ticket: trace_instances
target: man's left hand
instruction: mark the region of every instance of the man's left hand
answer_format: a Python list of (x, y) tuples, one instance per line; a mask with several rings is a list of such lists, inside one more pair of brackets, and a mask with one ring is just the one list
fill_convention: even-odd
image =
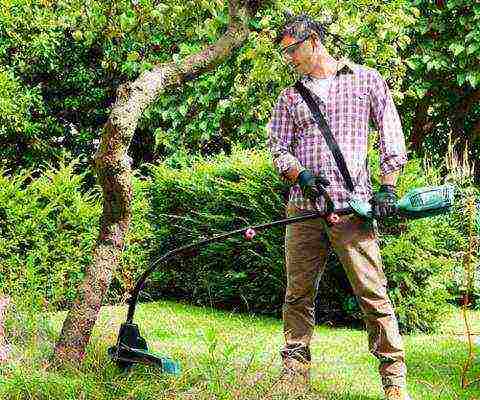
[(397, 208), (396, 203), (397, 201), (397, 197), (394, 185), (384, 184), (380, 186), (380, 188), (374, 195), (370, 201), (372, 206), (373, 216), (376, 218), (384, 218), (393, 216), (397, 214)]

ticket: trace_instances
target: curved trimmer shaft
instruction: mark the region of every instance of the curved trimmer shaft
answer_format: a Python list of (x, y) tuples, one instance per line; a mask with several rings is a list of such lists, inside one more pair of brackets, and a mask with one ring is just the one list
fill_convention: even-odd
[[(144, 285), (146, 280), (151, 274), (161, 263), (169, 260), (179, 255), (215, 242), (220, 242), (233, 236), (241, 234), (245, 235), (247, 231), (254, 232), (280, 226), (285, 226), (294, 223), (322, 217), (323, 219), (332, 213), (328, 213), (312, 212), (313, 213), (304, 214), (300, 216), (292, 217), (263, 224), (232, 231), (190, 244), (171, 250), (151, 263), (150, 268), (145, 271), (138, 280), (134, 288), (128, 301), (129, 306), (126, 321), (126, 323), (132, 323), (137, 301), (138, 301), (138, 296)], [(338, 215), (352, 213), (351, 207), (337, 210), (333, 213)]]
[[(334, 215), (338, 218), (336, 214), (328, 213), (314, 212), (302, 215), (255, 226), (236, 230), (177, 248), (168, 252), (159, 258), (152, 262), (150, 268), (143, 273), (134, 288), (128, 301), (129, 305), (126, 322), (121, 325), (116, 345), (109, 348), (107, 353), (122, 371), (127, 371), (134, 363), (151, 364), (159, 366), (163, 372), (171, 373), (177, 375), (180, 373), (180, 364), (172, 359), (149, 352), (146, 340), (140, 335), (139, 326), (133, 323), (133, 318), (139, 294), (143, 287), (147, 278), (162, 262), (169, 260), (179, 255), (207, 245), (211, 243), (225, 240), (230, 237), (239, 234), (243, 234), (245, 239), (249, 240), (254, 237), (257, 231), (274, 227), (291, 224), (297, 222), (324, 217), (328, 223), (330, 217)], [(352, 213), (352, 209), (344, 209), (336, 211), (343, 214)]]
[[(205, 246), (211, 243), (223, 241), (235, 235), (243, 234), (246, 240), (252, 239), (258, 231), (278, 226), (283, 226), (302, 221), (324, 217), (327, 224), (332, 225), (339, 221), (338, 214), (354, 214), (367, 219), (374, 218), (370, 204), (353, 199), (348, 204), (352, 207), (334, 211), (333, 203), (325, 191), (322, 196), (326, 199), (327, 211), (321, 214), (318, 210), (306, 214), (229, 232), (174, 249), (152, 262), (148, 270), (143, 273), (134, 288), (128, 301), (129, 305), (126, 322), (121, 325), (116, 345), (107, 350), (110, 356), (122, 370), (126, 370), (136, 363), (151, 364), (160, 366), (164, 372), (180, 374), (180, 364), (171, 359), (157, 355), (148, 351), (148, 347), (145, 339), (140, 334), (138, 326), (132, 322), (139, 294), (143, 288), (146, 280), (149, 276), (161, 263), (177, 256)], [(397, 216), (411, 218), (421, 218), (448, 213), (453, 205), (453, 187), (448, 185), (436, 187), (427, 187), (415, 189), (409, 192), (397, 202)]]

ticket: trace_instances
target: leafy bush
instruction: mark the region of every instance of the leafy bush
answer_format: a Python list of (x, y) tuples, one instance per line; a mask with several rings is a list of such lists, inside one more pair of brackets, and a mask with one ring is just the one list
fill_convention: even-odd
[[(121, 302), (138, 277), (150, 263), (167, 251), (220, 233), (283, 218), (286, 188), (279, 180), (266, 153), (235, 149), (231, 156), (220, 155), (214, 158), (194, 158), (180, 153), (163, 165), (149, 167), (150, 177), (134, 177), (133, 220), (127, 236), (125, 251), (105, 302)], [(0, 173), (0, 286), (5, 292), (31, 299), (32, 306), (50, 310), (68, 307), (74, 298), (76, 288), (83, 277), (85, 268), (91, 261), (91, 250), (98, 232), (98, 220), (101, 209), (98, 192), (82, 190), (82, 176), (74, 174), (75, 164), (67, 164), (58, 169), (40, 174), (34, 171), (23, 172), (13, 177)], [(278, 227), (262, 231), (250, 242), (239, 236), (220, 243), (212, 244), (160, 266), (145, 289), (143, 299), (171, 297), (198, 304), (271, 315), (280, 315), (285, 287), (283, 245), (285, 228)], [(382, 224), (380, 237), (385, 270), (389, 283), (389, 291), (403, 330), (432, 330), (440, 319), (447, 299), (457, 296), (461, 288), (454, 278), (455, 272), (461, 270), (468, 237), (463, 210), (459, 208), (451, 215), (396, 224)], [(317, 305), (317, 321), (360, 322), (361, 315), (347, 279), (336, 258), (331, 256), (322, 280)], [(402, 194), (409, 188), (437, 182), (434, 175), (425, 174), (418, 160), (412, 160), (407, 165), (399, 185)], [(373, 158), (374, 171), (378, 171), (378, 158)]]
[[(165, 166), (152, 167), (152, 185), (151, 192), (154, 233), (158, 241), (155, 252), (158, 256), (167, 250), (224, 232), (277, 219), (282, 215), (282, 185), (278, 180), (275, 173), (262, 153), (246, 153), (238, 152), (230, 158), (223, 155), (214, 160), (197, 162), (191, 167), (172, 169)], [(180, 257), (159, 268), (154, 278), (152, 293), (156, 297), (165, 295), (189, 299), (197, 304), (209, 304), (217, 306), (268, 313), (273, 313), (278, 310), (281, 300), (283, 281), (283, 250), (280, 242), (283, 235), (283, 228), (275, 228), (260, 233), (257, 240), (248, 242), (239, 236), (224, 242), (212, 244), (195, 252), (195, 257)]]

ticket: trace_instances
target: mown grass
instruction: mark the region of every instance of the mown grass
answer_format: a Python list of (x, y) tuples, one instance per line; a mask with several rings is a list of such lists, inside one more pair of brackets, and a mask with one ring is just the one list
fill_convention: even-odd
[[(0, 367), (0, 399), (122, 399), (126, 400), (167, 399), (271, 399), (280, 398), (376, 400), (382, 398), (381, 386), (376, 369), (376, 360), (368, 353), (366, 332), (344, 328), (317, 327), (312, 347), (313, 355), (312, 385), (309, 392), (288, 397), (275, 391), (275, 383), (281, 367), (278, 351), (282, 344), (282, 324), (279, 320), (227, 313), (170, 302), (160, 302), (140, 305), (136, 319), (151, 348), (180, 361), (183, 369), (179, 377), (160, 374), (156, 368), (139, 366), (126, 374), (121, 374), (106, 356), (107, 347), (114, 343), (119, 325), (124, 317), (125, 307), (103, 307), (84, 365), (78, 370), (55, 370), (48, 360), (65, 313), (46, 316), (38, 315), (27, 320), (19, 314), (10, 324), (10, 332), (14, 345), (11, 362)], [(409, 387), (413, 399), (480, 399), (480, 385), (473, 385), (466, 390), (460, 389), (460, 371), (467, 356), (467, 345), (460, 334), (463, 330), (460, 310), (452, 308), (451, 317), (436, 335), (415, 334), (405, 337)], [(480, 334), (480, 311), (469, 314), (475, 332)], [(470, 378), (480, 377), (479, 358), (475, 359)]]

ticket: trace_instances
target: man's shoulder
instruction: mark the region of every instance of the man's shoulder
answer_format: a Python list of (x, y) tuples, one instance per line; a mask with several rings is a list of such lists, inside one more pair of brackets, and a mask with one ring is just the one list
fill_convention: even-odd
[(382, 76), (379, 71), (375, 68), (364, 65), (358, 64), (354, 64), (355, 71), (358, 75), (362, 75), (363, 76), (367, 79), (369, 80), (373, 80), (382, 79)]
[(370, 79), (374, 78), (380, 74), (377, 69), (361, 64), (354, 63), (353, 61), (348, 61), (348, 65), (355, 76)]

